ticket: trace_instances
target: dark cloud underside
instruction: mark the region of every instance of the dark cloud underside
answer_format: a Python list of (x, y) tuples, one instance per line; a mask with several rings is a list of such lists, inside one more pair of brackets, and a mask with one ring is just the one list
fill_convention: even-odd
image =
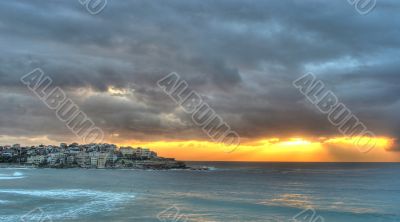
[[(78, 1), (51, 1), (28, 0), (24, 1), (0, 1), (0, 14), (0, 135), (19, 136), (31, 136), (46, 135), (56, 139), (64, 139), (68, 132), (52, 113), (19, 82), (19, 77), (39, 66), (53, 79), (55, 84), (63, 88), (90, 117), (108, 133), (118, 132), (122, 138), (152, 139), (169, 138), (181, 138), (194, 139), (205, 138), (204, 134), (190, 121), (190, 117), (157, 88), (156, 81), (170, 72), (177, 72), (188, 82), (191, 88), (202, 94), (207, 102), (243, 137), (284, 136), (303, 134), (319, 136), (339, 134), (323, 115), (319, 114), (291, 84), (294, 79), (309, 71), (314, 73), (376, 134), (399, 136), (400, 62), (400, 18), (398, 1), (379, 1), (377, 7), (370, 14), (362, 16), (346, 1), (206, 1), (110, 1), (105, 10), (96, 16), (90, 15)], [(109, 87), (129, 93), (118, 95), (110, 95)], [(86, 93), (79, 90), (91, 91)]]

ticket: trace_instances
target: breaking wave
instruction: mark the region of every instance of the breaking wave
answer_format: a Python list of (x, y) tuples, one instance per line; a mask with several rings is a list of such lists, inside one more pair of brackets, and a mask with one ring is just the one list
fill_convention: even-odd
[[(13, 199), (18, 199), (22, 201), (25, 199), (30, 199), (31, 201), (36, 203), (57, 202), (57, 205), (49, 205), (43, 204), (40, 206), (44, 213), (53, 220), (70, 219), (74, 219), (100, 212), (110, 212), (124, 206), (127, 202), (131, 201), (136, 197), (130, 193), (118, 193), (97, 191), (93, 190), (71, 189), (47, 190), (12, 190), (6, 189), (4, 190), (0, 190), (0, 194), (8, 196)], [(15, 221), (16, 218), (21, 218), (23, 215), (0, 215), (0, 221)], [(2, 200), (6, 206), (7, 200)], [(30, 213), (35, 215), (35, 212)], [(75, 204), (71, 204), (72, 201)]]
[(20, 179), (25, 178), (24, 174), (20, 172), (15, 172), (12, 174), (0, 174), (0, 180), (7, 180)]

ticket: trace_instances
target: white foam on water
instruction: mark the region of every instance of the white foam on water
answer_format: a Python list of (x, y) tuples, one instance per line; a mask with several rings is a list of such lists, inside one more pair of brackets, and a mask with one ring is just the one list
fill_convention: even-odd
[(22, 179), (26, 177), (6, 177), (8, 176), (2, 177), (0, 175), (0, 180), (7, 180)]
[(0, 201), (0, 205), (3, 204), (9, 203), (9, 201), (1, 200)]
[(20, 172), (16, 171), (18, 172), (15, 172), (11, 174), (0, 174), (0, 180), (7, 180), (20, 179), (25, 178), (24, 174)]
[[(136, 197), (131, 193), (118, 193), (98, 191), (93, 190), (71, 189), (49, 190), (10, 190), (6, 189), (4, 190), (0, 190), (0, 194), (2, 193), (26, 196), (30, 196), (25, 199), (33, 199), (37, 198), (43, 200), (54, 200), (54, 204), (51, 205), (51, 209), (44, 206), (40, 206), (46, 214), (48, 216), (53, 220), (80, 218), (82, 216), (95, 214), (101, 212), (110, 212), (124, 206), (125, 203), (132, 201)], [(16, 215), (5, 218), (0, 216), (1, 221), (13, 221), (10, 219)], [(76, 200), (77, 203), (71, 204), (70, 201)]]
[(13, 175), (14, 177), (23, 176), (24, 174), (20, 172), (14, 172)]

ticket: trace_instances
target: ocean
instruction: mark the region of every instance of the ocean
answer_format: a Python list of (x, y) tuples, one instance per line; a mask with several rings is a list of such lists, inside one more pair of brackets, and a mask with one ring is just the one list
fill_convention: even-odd
[(154, 222), (215, 221), (264, 221), (279, 222), (283, 221), (320, 222), (389, 222), (400, 221), (400, 164), (396, 163), (243, 163), (221, 162), (189, 162), (189, 165), (211, 167), (208, 171), (174, 170), (156, 171), (152, 170), (64, 169), (0, 168), (0, 222), (31, 221), (39, 222), (60, 221), (109, 221), (122, 222), (129, 221)]

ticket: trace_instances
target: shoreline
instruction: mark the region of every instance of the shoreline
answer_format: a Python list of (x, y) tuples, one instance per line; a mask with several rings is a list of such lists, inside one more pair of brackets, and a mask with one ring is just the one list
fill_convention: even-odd
[(176, 162), (180, 165), (172, 166), (164, 165), (162, 164), (158, 166), (142, 164), (140, 164), (130, 167), (123, 166), (115, 167), (107, 167), (103, 168), (91, 167), (69, 166), (61, 166), (63, 167), (55, 166), (37, 166), (29, 164), (24, 164), (4, 163), (0, 163), (0, 169), (75, 169), (98, 170), (189, 170), (202, 171), (209, 170), (209, 168), (207, 167), (189, 167), (183, 162), (178, 161)]

